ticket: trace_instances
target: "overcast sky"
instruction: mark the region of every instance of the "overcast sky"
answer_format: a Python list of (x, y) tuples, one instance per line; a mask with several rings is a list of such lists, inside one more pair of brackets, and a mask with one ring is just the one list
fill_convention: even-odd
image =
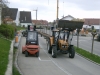
[[(100, 18), (100, 0), (59, 0), (59, 19), (62, 18), (63, 14), (65, 16), (70, 15), (76, 18)], [(7, 0), (11, 3), (8, 4), (9, 7), (14, 8), (18, 8), (20, 12), (21, 11), (24, 11), (22, 10), (27, 11), (31, 11), (32, 15), (32, 19), (35, 19), (36, 12), (32, 10), (38, 9), (38, 15), (37, 17), (40, 21), (40, 19), (50, 21), (52, 21), (56, 19), (56, 12), (57, 0)]]

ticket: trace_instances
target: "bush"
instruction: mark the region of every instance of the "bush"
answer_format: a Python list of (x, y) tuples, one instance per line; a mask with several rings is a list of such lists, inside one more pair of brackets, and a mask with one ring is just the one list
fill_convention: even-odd
[(11, 39), (14, 38), (15, 29), (16, 29), (14, 26), (5, 24), (1, 24), (0, 27), (0, 33), (7, 38)]

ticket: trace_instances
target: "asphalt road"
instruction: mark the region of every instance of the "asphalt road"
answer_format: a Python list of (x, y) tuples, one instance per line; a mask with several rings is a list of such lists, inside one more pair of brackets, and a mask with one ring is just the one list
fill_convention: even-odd
[[(85, 37), (79, 36), (79, 47), (88, 51), (91, 52), (92, 48), (92, 37)], [(96, 41), (94, 41), (93, 49), (93, 53), (100, 56), (100, 42)], [(77, 36), (74, 36), (72, 41), (72, 45), (73, 43), (76, 47), (77, 45)]]
[(38, 58), (33, 56), (27, 57), (25, 57), (25, 55), (21, 53), (22, 47), (23, 46), (25, 45), (25, 37), (23, 37), (22, 36), (20, 45), (19, 50), (18, 63), (19, 67), (21, 70), (23, 74), (24, 75), (100, 75), (100, 66), (97, 65), (83, 58), (76, 54), (74, 59), (70, 59), (67, 54), (60, 54), (59, 52), (57, 58), (52, 58), (50, 53), (49, 55), (47, 52), (46, 44), (47, 45), (45, 40), (44, 38), (39, 36), (40, 53), (40, 56)]
[[(87, 36), (89, 37), (81, 36), (79, 36), (79, 47), (90, 52), (91, 52), (92, 48), (92, 37)], [(93, 49), (93, 53), (100, 56), (100, 42), (96, 41), (94, 41)], [(74, 36), (72, 42), (73, 45), (77, 46), (77, 36)], [(42, 30), (41, 28), (41, 32), (44, 32), (51, 35), (52, 34), (50, 30), (45, 31), (47, 30)], [(39, 30), (40, 32), (40, 29)]]

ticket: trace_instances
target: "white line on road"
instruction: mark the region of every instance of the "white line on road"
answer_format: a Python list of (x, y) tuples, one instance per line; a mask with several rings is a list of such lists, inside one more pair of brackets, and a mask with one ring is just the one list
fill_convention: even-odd
[[(43, 50), (47, 55), (54, 64), (61, 70), (68, 75), (72, 75), (72, 74), (65, 70), (61, 67), (54, 61), (53, 61), (51, 57), (49, 56), (48, 55), (46, 51), (47, 50)], [(41, 44), (38, 45), (43, 49), (43, 46), (42, 48)], [(42, 60), (40, 58), (39, 56), (39, 60)]]
[(43, 60), (39, 57), (37, 58), (41, 61), (52, 61), (50, 60)]

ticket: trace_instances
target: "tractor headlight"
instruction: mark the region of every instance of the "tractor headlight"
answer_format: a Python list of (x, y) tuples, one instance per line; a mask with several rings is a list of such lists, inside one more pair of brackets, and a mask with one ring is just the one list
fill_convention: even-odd
[(62, 45), (62, 48), (66, 48), (67, 46), (66, 45)]

